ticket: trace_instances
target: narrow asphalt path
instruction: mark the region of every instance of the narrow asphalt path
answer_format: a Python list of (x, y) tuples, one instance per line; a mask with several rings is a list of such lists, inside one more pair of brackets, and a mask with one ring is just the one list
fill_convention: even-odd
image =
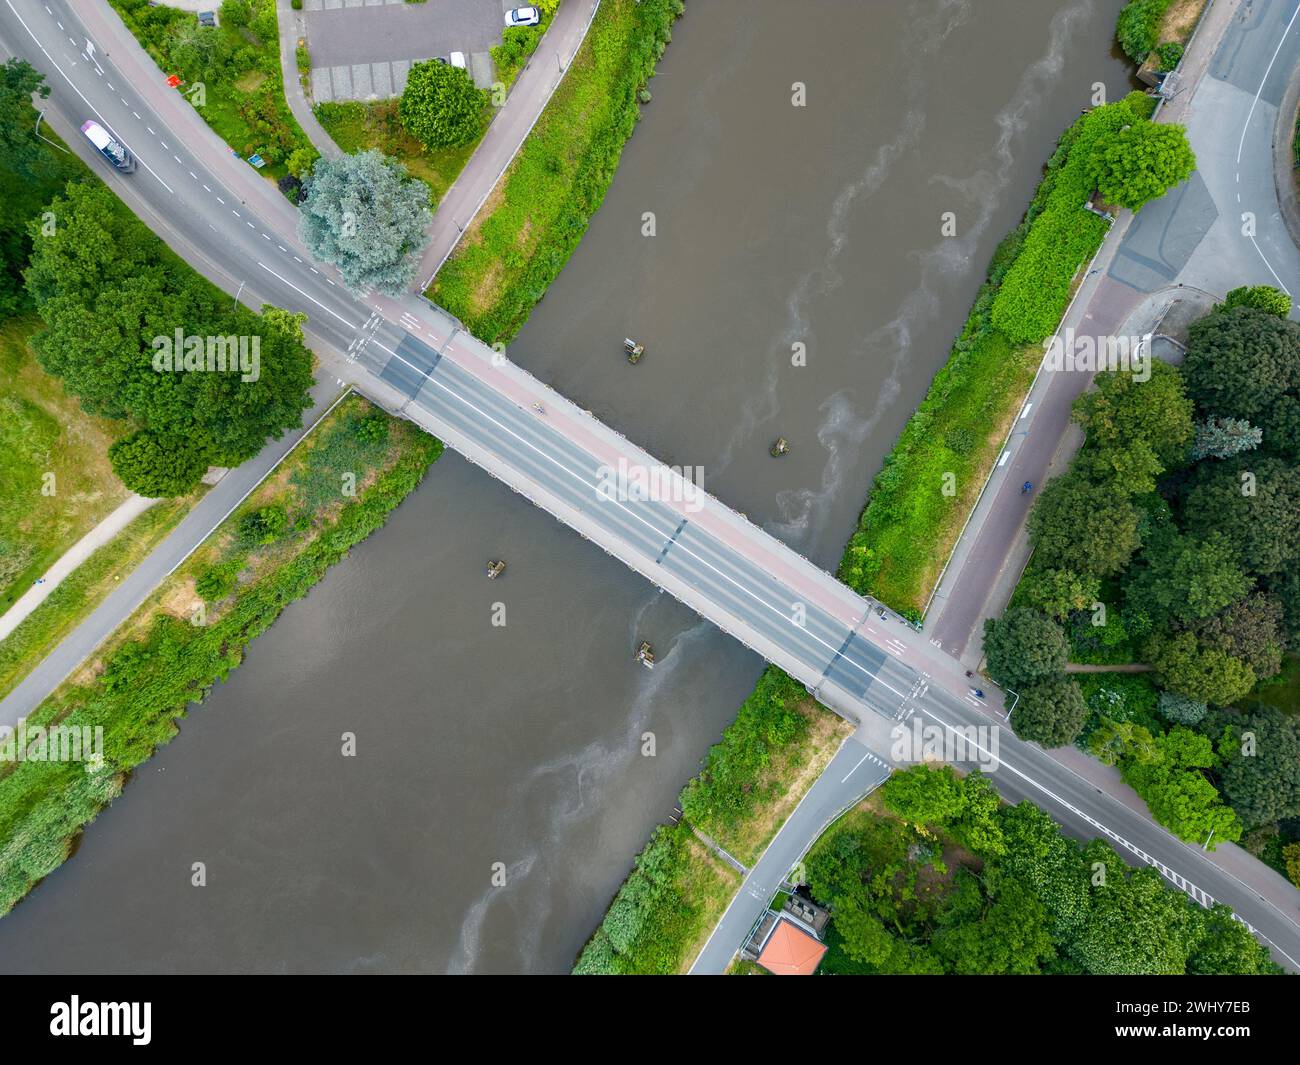
[(293, 10), (291, 0), (276, 0), (279, 31), (280, 64), (285, 98), (290, 110), (301, 129), (322, 156), (331, 159), (340, 158), (344, 154), (317, 119), (304, 93), (297, 68), (296, 53), (297, 41), (305, 35), (305, 22), (301, 12)]
[(564, 0), (538, 47), (513, 85), (506, 102), (492, 122), (480, 145), (437, 207), (428, 230), (429, 239), (416, 276), (421, 288), (427, 288), (513, 159), (564, 76), (583, 41), (601, 0)]
[(58, 587), (61, 582), (96, 550), (110, 541), (137, 517), (157, 501), (132, 494), (64, 553), (42, 576), (41, 580), (16, 601), (0, 618), (0, 641), (5, 638)]

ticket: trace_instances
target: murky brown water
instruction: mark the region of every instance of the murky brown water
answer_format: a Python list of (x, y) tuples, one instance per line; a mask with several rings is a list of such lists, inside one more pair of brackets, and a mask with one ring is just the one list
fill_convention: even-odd
[[(78, 853), (0, 924), (0, 971), (565, 971), (631, 861), (758, 675), (760, 661), (623, 567), (451, 453), (390, 521), (255, 644), (247, 660), (89, 830)], [(581, 246), (509, 354), (668, 462), (703, 466), (706, 487), (820, 562), (834, 564), (872, 476), (960, 327), (993, 246), (1023, 210), (1054, 140), (1102, 80), (1113, 97), (1127, 89), (1127, 68), (1109, 52), (1118, 0), (973, 0), (789, 4), (768, 0), (744, 6), (696, 2), (679, 25), (614, 185)], [(662, 665), (651, 674), (629, 663), (637, 638), (655, 643)], [(645, 342), (649, 353), (634, 369), (619, 354), (625, 334)], [(484, 559), (507, 558), (508, 575), (491, 585), (481, 576)], [(765, 451), (777, 434), (791, 439), (793, 454), (775, 463)], [(342, 732), (358, 734), (358, 757), (339, 757)], [(190, 887), (192, 862), (206, 862), (208, 887)], [(956, 213), (957, 238), (939, 236), (943, 211)], [(791, 83), (807, 85), (807, 107), (791, 107)], [(494, 600), (506, 603), (506, 627), (489, 624)], [(655, 733), (658, 756), (641, 757), (643, 733)], [(507, 887), (490, 886), (494, 862), (506, 867)], [(806, 344), (807, 365), (791, 366), (794, 343)], [(654, 212), (656, 236), (642, 237), (643, 213)]]

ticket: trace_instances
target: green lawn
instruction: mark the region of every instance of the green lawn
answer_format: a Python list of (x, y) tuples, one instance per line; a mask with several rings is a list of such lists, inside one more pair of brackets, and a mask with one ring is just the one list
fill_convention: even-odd
[(203, 490), (193, 496), (160, 500), (133, 521), (112, 540), (100, 548), (59, 584), (50, 594), (0, 645), (0, 699), (6, 695), (92, 610), (112, 591), (120, 578), (130, 573), (141, 560), (158, 545), (185, 515)]
[(502, 179), (426, 295), (459, 317), (476, 336), (488, 342), (507, 341), (521, 328), (535, 304), (572, 254), (613, 178), (621, 152), (639, 117), (638, 93), (653, 75), (654, 65), (671, 35), (670, 25), (683, 8), (678, 0), (604, 0), (568, 73)]
[(436, 206), (459, 175), (482, 139), (481, 135), (469, 144), (453, 148), (429, 149), (405, 130), (398, 116), (398, 99), (365, 103), (355, 101), (319, 103), (314, 108), (317, 117), (326, 131), (345, 153), (376, 149), (399, 160), (411, 175), (424, 181), (430, 188), (432, 205)]
[(57, 380), (42, 370), (27, 346), (27, 338), (41, 326), (40, 320), (30, 316), (0, 323), (0, 612), (10, 607), (50, 565), (130, 494), (111, 471), (106, 447), (120, 434), (120, 426), (112, 420), (88, 417)]

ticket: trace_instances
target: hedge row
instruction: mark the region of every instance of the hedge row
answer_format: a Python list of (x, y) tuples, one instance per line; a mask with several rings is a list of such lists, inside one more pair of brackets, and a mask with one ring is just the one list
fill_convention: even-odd
[(1087, 171), (1090, 152), (1098, 139), (1151, 114), (1155, 100), (1135, 91), (1123, 100), (1091, 110), (1078, 119), (1062, 139), (1034, 202), (1040, 207), (1028, 231), (1017, 260), (1007, 273), (992, 309), (992, 324), (1014, 343), (1039, 343), (1054, 332), (1070, 298), (1070, 288), (1077, 270), (1097, 252), (1108, 230), (1105, 219), (1085, 208), (1093, 190)]

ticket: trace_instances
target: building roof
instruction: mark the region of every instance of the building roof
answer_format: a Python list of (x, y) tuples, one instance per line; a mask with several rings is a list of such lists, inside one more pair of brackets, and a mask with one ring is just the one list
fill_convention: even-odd
[(790, 921), (782, 919), (777, 922), (775, 928), (767, 940), (757, 960), (759, 964), (775, 975), (813, 975), (827, 947), (812, 936), (802, 930)]

